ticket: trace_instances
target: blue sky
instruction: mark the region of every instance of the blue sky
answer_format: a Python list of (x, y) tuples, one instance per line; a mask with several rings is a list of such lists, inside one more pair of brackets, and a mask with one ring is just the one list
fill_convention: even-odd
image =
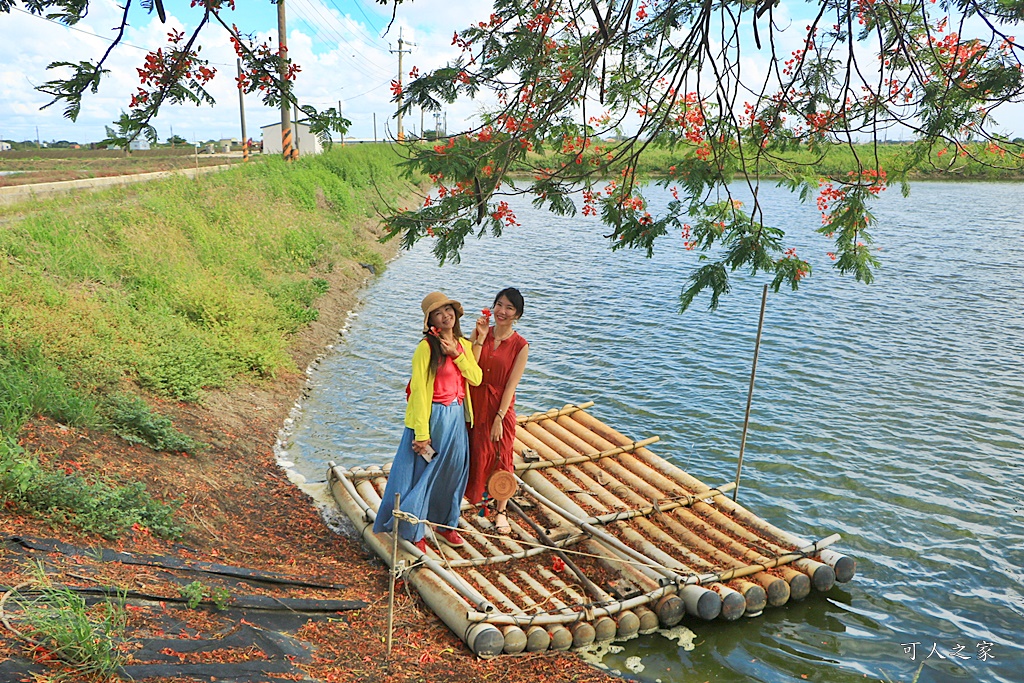
[[(481, 0), (450, 2), (420, 0), (400, 5), (397, 19), (387, 35), (382, 35), (391, 17), (390, 9), (369, 0), (287, 0), (289, 47), (292, 58), (302, 67), (295, 88), (300, 101), (322, 108), (340, 104), (353, 125), (350, 136), (372, 138), (375, 113), (378, 137), (384, 136), (386, 126), (395, 127), (389, 82), (397, 76), (397, 42), (400, 30), (414, 52), (404, 55), (403, 71), (417, 65), (421, 71), (439, 66), (457, 53), (450, 44), (452, 33), (470, 20), (489, 16), (490, 4)], [(52, 78), (45, 67), (54, 60), (75, 61), (98, 58), (106, 48), (122, 12), (112, 0), (92, 0), (89, 16), (72, 29), (17, 10), (0, 16), (5, 48), (0, 56), (0, 139), (26, 140), (44, 140), (96, 141), (105, 137), (105, 129), (125, 108), (138, 83), (136, 71), (147, 51), (164, 44), (169, 28), (194, 28), (199, 14), (186, 0), (167, 0), (167, 25), (134, 5), (128, 31), (109, 63), (112, 73), (106, 77), (98, 94), (85, 97), (82, 113), (75, 124), (64, 118), (60, 104), (40, 111), (49, 98), (32, 87)], [(218, 102), (214, 107), (185, 105), (166, 109), (155, 122), (161, 141), (173, 134), (199, 140), (240, 137), (238, 93), (234, 87), (235, 55), (221, 26), (204, 28), (202, 54), (219, 72), (209, 88)], [(225, 18), (237, 24), (242, 31), (268, 37), (277, 35), (277, 9), (267, 0), (237, 0), (238, 11), (225, 13)], [(259, 139), (259, 127), (279, 121), (279, 113), (265, 108), (255, 95), (245, 97), (248, 136)], [(447, 111), (450, 130), (472, 118), (477, 105), (461, 102)], [(420, 116), (406, 117), (406, 130), (420, 130)], [(428, 115), (425, 128), (434, 127)]]
[[(442, 65), (459, 53), (450, 43), (453, 32), (489, 16), (492, 7), (487, 0), (408, 0), (398, 7), (396, 22), (385, 36), (384, 31), (391, 18), (391, 8), (369, 0), (287, 0), (290, 55), (302, 68), (295, 86), (300, 101), (322, 108), (339, 105), (353, 124), (349, 137), (373, 138), (375, 118), (378, 139), (395, 131), (389, 83), (398, 72), (396, 49), (400, 30), (413, 53), (404, 55), (404, 72), (416, 65), (422, 72)], [(95, 141), (105, 137), (105, 129), (127, 105), (139, 82), (135, 70), (149, 50), (164, 45), (170, 28), (191, 29), (200, 15), (187, 0), (165, 0), (169, 18), (166, 25), (134, 4), (124, 41), (109, 61), (110, 72), (97, 95), (87, 95), (77, 124), (63, 118), (61, 105), (40, 109), (49, 99), (33, 87), (53, 77), (45, 68), (49, 62), (95, 59), (105, 51), (122, 12), (113, 0), (92, 0), (89, 15), (73, 29), (18, 10), (0, 16), (4, 48), (0, 56), (0, 139), (27, 140), (50, 140)], [(161, 141), (173, 134), (199, 141), (241, 136), (238, 97), (234, 84), (235, 55), (221, 26), (209, 26), (204, 30), (202, 55), (219, 71), (210, 88), (217, 105), (168, 107), (155, 122)], [(243, 31), (269, 38), (277, 33), (276, 7), (267, 0), (237, 0), (238, 10), (224, 15)], [(263, 107), (257, 96), (245, 97), (247, 134), (259, 140), (261, 126), (279, 121), (279, 113)], [(775, 10), (776, 26), (802, 28), (806, 20), (799, 18), (815, 6), (802, 1), (781, 3)], [(480, 103), (458, 102), (446, 110), (449, 131), (457, 131), (472, 124)], [(1000, 113), (1001, 131), (1024, 136), (1024, 107), (1016, 106)], [(743, 61), (744, 76), (756, 78), (767, 70), (764, 55), (748, 49)], [(779, 53), (787, 56), (800, 31), (779, 32)], [(421, 118), (415, 113), (404, 120), (407, 131), (421, 131)], [(435, 127), (430, 114), (423, 119), (424, 128)]]

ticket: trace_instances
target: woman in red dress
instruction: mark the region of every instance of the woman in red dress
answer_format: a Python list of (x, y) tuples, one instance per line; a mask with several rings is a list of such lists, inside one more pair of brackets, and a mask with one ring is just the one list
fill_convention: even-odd
[[(515, 392), (526, 366), (528, 354), (528, 342), (513, 329), (513, 325), (523, 315), (524, 301), (520, 292), (512, 287), (501, 290), (495, 298), (491, 312), (494, 318), (494, 327), (490, 326), (488, 311), (477, 320), (476, 328), (471, 336), (474, 354), (483, 372), (483, 379), (479, 386), (470, 386), (470, 392), (474, 415), (473, 426), (470, 430), (470, 471), (465, 497), (474, 504), (481, 502), (489, 478), (495, 471), (502, 470), (512, 472), (513, 468), (513, 442), (516, 430)], [(511, 530), (505, 511), (507, 500), (498, 501), (495, 522), (496, 532), (507, 535)]]

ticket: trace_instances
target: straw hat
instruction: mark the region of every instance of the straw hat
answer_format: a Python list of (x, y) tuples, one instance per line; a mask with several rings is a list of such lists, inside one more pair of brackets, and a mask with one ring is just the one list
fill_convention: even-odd
[(424, 314), (424, 329), (429, 329), (429, 318), (431, 313), (440, 308), (446, 305), (452, 305), (455, 310), (457, 319), (461, 319), (464, 314), (463, 306), (459, 302), (449, 298), (441, 292), (432, 292), (422, 299), (421, 307)]

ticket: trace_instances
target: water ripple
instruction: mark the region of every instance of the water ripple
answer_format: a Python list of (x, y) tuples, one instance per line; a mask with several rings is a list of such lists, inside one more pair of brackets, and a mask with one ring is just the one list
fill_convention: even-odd
[[(858, 560), (858, 575), (852, 583), (739, 623), (692, 624), (699, 645), (690, 652), (657, 635), (635, 639), (604, 662), (624, 671), (627, 657), (643, 657), (642, 681), (826, 681), (910, 680), (923, 660), (920, 682), (961, 680), (1010, 683), (1024, 667), (1024, 492), (1021, 488), (1024, 447), (1024, 251), (1017, 184), (915, 184), (910, 199), (884, 195), (877, 206), (875, 236), (884, 263), (871, 287), (835, 275), (825, 254), (831, 247), (812, 232), (821, 220), (813, 205), (797, 205), (788, 193), (761, 188), (768, 212), (783, 217), (791, 245), (815, 267), (813, 277), (797, 292), (769, 296), (739, 499), (766, 519), (807, 538), (842, 533), (841, 548)], [(610, 252), (591, 221), (550, 216), (521, 203), (515, 207), (523, 225), (501, 238), (467, 242), (460, 266), (438, 268), (425, 243), (403, 256), (368, 290), (345, 338), (314, 374), (312, 391), (286, 447), (308, 479), (322, 479), (326, 460), (350, 465), (387, 462), (400, 436), (411, 351), (418, 339), (419, 299), (431, 289), (442, 289), (467, 305), (466, 327), (499, 288), (512, 284), (522, 289), (528, 306), (519, 330), (531, 341), (530, 365), (519, 389), (518, 408), (523, 413), (581, 400), (595, 400), (594, 413), (633, 437), (659, 435), (655, 450), (711, 483), (731, 481), (735, 474), (762, 284), (735, 274), (733, 291), (715, 314), (699, 309), (677, 316), (677, 298), (696, 256), (675, 239), (664, 240), (651, 260), (632, 252)], [(945, 653), (961, 643), (973, 659), (925, 657), (932, 648)], [(988, 642), (996, 659), (979, 659), (979, 646)], [(916, 659), (905, 650), (917, 642)]]

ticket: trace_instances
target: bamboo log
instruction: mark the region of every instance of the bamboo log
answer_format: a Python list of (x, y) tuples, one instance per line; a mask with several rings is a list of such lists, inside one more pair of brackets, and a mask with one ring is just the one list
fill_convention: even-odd
[[(494, 605), (460, 579), (457, 575), (450, 572), (427, 554), (422, 552), (411, 543), (403, 539), (399, 542), (404, 550), (415, 558), (423, 562), (424, 566), (430, 569), (445, 583), (449, 585), (479, 611), (486, 613), (495, 611)], [(365, 480), (355, 487), (350, 480), (342, 476), (336, 480), (343, 486), (345, 491), (354, 499), (367, 497), (371, 498), (367, 503), (375, 503), (378, 509), (381, 502), (374, 488)], [(367, 505), (368, 513), (373, 517), (368, 517), (368, 521), (373, 521), (376, 517), (375, 509), (370, 510)], [(373, 534), (371, 529), (371, 536), (384, 536), (389, 534)], [(362, 537), (367, 538), (365, 532)]]
[[(431, 609), (453, 632), (462, 637), (473, 652), (482, 656), (498, 655), (504, 647), (504, 635), (494, 625), (470, 621), (468, 617), (471, 604), (480, 604), (467, 601), (460, 592), (448, 589), (448, 585), (437, 572), (414, 570), (409, 572), (408, 580), (417, 590)], [(375, 514), (361, 498), (345, 475), (343, 469), (331, 463), (328, 470), (328, 487), (341, 510), (352, 519), (362, 518), (372, 522), (371, 513)], [(360, 531), (365, 543), (391, 567), (397, 559), (390, 554), (387, 541), (391, 540), (387, 534), (374, 534), (369, 524)], [(403, 541), (411, 549), (418, 552), (413, 545)]]
[[(780, 546), (805, 547), (811, 545), (807, 540), (778, 528), (752, 513), (741, 505), (728, 499), (715, 501), (736, 518), (770, 538), (774, 537)], [(707, 488), (705, 484), (645, 448), (638, 448), (633, 454), (664, 474), (675, 479), (682, 485), (698, 492)], [(832, 550), (826, 549), (819, 554), (824, 564), (832, 568), (835, 573), (835, 581), (842, 583), (850, 581), (855, 574), (856, 564), (854, 559)], [(583, 411), (571, 414), (573, 418), (603, 435), (613, 444), (623, 445), (632, 442), (629, 438)], [(816, 587), (827, 584), (827, 576), (818, 577), (812, 574), (812, 582)]]
[(638, 606), (634, 611), (639, 620), (639, 626), (638, 630), (639, 634), (644, 635), (654, 632), (658, 627), (658, 617), (652, 610), (645, 606)]
[[(677, 553), (686, 557), (691, 572), (695, 573), (693, 568), (699, 568), (704, 571), (716, 572), (719, 568), (687, 550), (674, 538), (647, 520), (643, 518), (640, 522), (647, 536), (658, 541), (663, 545), (670, 547)], [(721, 583), (712, 583), (704, 586), (720, 596), (721, 601), (720, 616), (728, 621), (738, 619), (747, 609), (747, 603), (745, 597), (735, 590)], [(725, 567), (736, 566), (740, 563), (731, 560)]]
[[(483, 589), (490, 597), (498, 602), (510, 613), (525, 613), (523, 609), (504, 594), (484, 576), (472, 568), (468, 573), (475, 583)], [(520, 627), (514, 624), (500, 626), (504, 641), (503, 652), (507, 654), (517, 654), (525, 649), (527, 642), (526, 634)]]
[(677, 595), (666, 595), (657, 602), (655, 610), (657, 614), (660, 624), (665, 628), (671, 628), (677, 625), (682, 619), (686, 612), (686, 606), (682, 598)]
[(640, 618), (632, 611), (624, 610), (619, 612), (615, 619), (615, 634), (618, 639), (627, 639), (632, 637), (638, 633), (640, 628)]
[[(773, 539), (778, 547), (774, 552), (789, 551), (793, 547), (805, 547), (812, 543), (775, 527), (726, 497), (716, 498), (715, 504), (730, 512), (735, 519), (730, 518), (711, 506), (696, 504), (692, 506), (695, 511), (714, 516), (716, 524), (731, 531), (743, 529), (738, 522), (746, 524), (767, 539)], [(707, 485), (645, 448), (637, 448), (631, 455), (698, 495), (710, 490)], [(629, 438), (583, 411), (571, 415), (574, 419), (605, 438), (608, 445), (632, 443)], [(822, 550), (821, 556), (827, 566), (832, 567), (836, 573), (835, 580), (840, 580), (839, 573), (847, 581), (851, 579), (855, 570), (855, 562), (850, 558), (830, 550)], [(822, 569), (820, 564), (799, 561), (794, 566), (809, 575), (815, 588), (828, 590), (831, 586), (831, 578), (827, 570)]]
[[(596, 624), (592, 624), (586, 610), (581, 615), (581, 620), (570, 625), (569, 628), (573, 635), (572, 649), (579, 649), (587, 647), (593, 643), (597, 635)], [(584, 596), (575, 591), (572, 587), (552, 572), (544, 567), (536, 566), (534, 571), (550, 585), (558, 589), (580, 606), (586, 605), (587, 601)], [(597, 621), (603, 620), (611, 621), (608, 617), (599, 617)], [(614, 631), (614, 622), (611, 623)]]
[[(526, 636), (526, 651), (532, 652), (545, 651), (550, 647), (551, 637), (543, 626), (528, 624), (525, 630)], [(527, 606), (528, 610), (536, 614), (543, 610), (523, 590), (504, 574), (500, 574), (497, 579), (507, 590), (514, 593)]]
[[(712, 540), (719, 553), (729, 558), (730, 562), (726, 566), (740, 567), (746, 565), (760, 565), (766, 567), (774, 559), (765, 557), (759, 553), (746, 547), (707, 523), (688, 509), (678, 509), (671, 513), (690, 529), (699, 531), (698, 537), (703, 536)], [(760, 584), (767, 593), (768, 603), (773, 606), (780, 606), (786, 603), (790, 596), (789, 584), (782, 578), (763, 572), (750, 575), (750, 579)], [(741, 558), (733, 561), (732, 557)], [(667, 522), (672, 523), (670, 518)]]
[[(571, 617), (574, 622), (580, 620), (583, 615), (572, 611), (563, 603), (555, 597), (542, 585), (526, 572), (518, 569), (517, 573), (522, 581), (529, 586), (534, 592), (543, 597), (565, 616)], [(551, 639), (550, 648), (556, 650), (567, 650), (572, 647), (573, 635), (569, 629), (559, 624), (553, 624), (547, 629)]]
[(576, 405), (567, 405), (561, 409), (554, 409), (540, 413), (536, 412), (528, 416), (517, 415), (517, 424), (523, 424), (542, 420), (553, 419), (565, 415), (570, 415), (576, 412), (594, 406), (594, 401), (587, 401)]

